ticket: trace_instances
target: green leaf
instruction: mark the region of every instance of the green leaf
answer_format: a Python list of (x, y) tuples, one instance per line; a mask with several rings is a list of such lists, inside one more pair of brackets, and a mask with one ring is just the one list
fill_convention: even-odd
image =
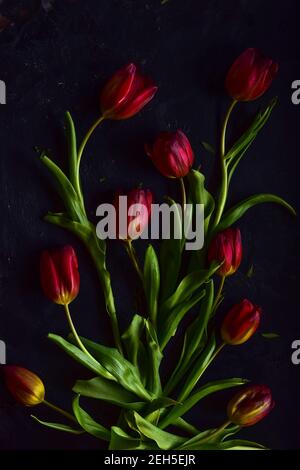
[(132, 364), (139, 368), (140, 367), (141, 355), (144, 356), (146, 355), (145, 347), (141, 341), (145, 328), (145, 319), (139, 315), (135, 314), (127, 330), (123, 333), (122, 338), (129, 360)]
[(261, 336), (267, 339), (275, 339), (280, 338), (280, 335), (276, 333), (272, 332), (268, 333), (261, 333)]
[(111, 439), (109, 447), (109, 450), (135, 450), (158, 449), (157, 446), (147, 442), (143, 442), (140, 438), (136, 438), (129, 435), (124, 430), (117, 426), (113, 426), (111, 429)]
[(69, 171), (70, 181), (73, 186), (79, 197), (81, 197), (81, 192), (79, 183), (78, 179), (77, 156), (77, 150), (76, 133), (74, 123), (71, 115), (68, 111), (65, 114), (66, 131), (67, 143), (67, 149), (69, 165)]
[(158, 260), (154, 249), (151, 243), (146, 250), (144, 266), (144, 288), (148, 306), (149, 315), (154, 325), (156, 322), (158, 303), (158, 298), (160, 286), (160, 273)]
[(227, 164), (228, 178), (227, 184), (227, 188), (229, 188), (231, 181), (232, 178), (237, 167), (251, 145), (251, 143), (249, 143), (241, 152), (241, 153), (237, 155), (237, 157), (233, 159)]
[(147, 372), (147, 389), (151, 391), (157, 397), (161, 392), (161, 388), (160, 375), (159, 370), (161, 361), (163, 357), (160, 348), (155, 330), (153, 326), (149, 320), (146, 320), (145, 323), (146, 333), (146, 337), (149, 359), (150, 366)]
[(194, 271), (183, 278), (179, 285), (174, 294), (165, 301), (161, 307), (161, 314), (162, 318), (176, 306), (189, 300), (192, 295), (219, 269), (220, 265), (215, 262), (213, 262), (209, 268), (210, 269)]
[(178, 427), (178, 428), (183, 430), (187, 433), (192, 435), (196, 435), (199, 434), (199, 430), (194, 426), (180, 417), (181, 418), (177, 418), (172, 424), (173, 426)]
[(95, 228), (93, 224), (87, 221), (80, 223), (69, 219), (67, 215), (63, 213), (56, 213), (50, 212), (43, 218), (48, 222), (68, 230), (79, 238), (86, 246), (90, 251), (92, 246), (97, 243), (98, 258), (100, 263), (103, 264), (105, 260), (106, 250), (106, 245), (104, 240), (97, 239)]
[(237, 439), (235, 439), (218, 444), (218, 450), (268, 450), (267, 448), (260, 444), (252, 441)]
[(182, 444), (186, 439), (167, 432), (162, 430), (148, 421), (141, 417), (137, 412), (133, 412), (135, 423), (138, 430), (141, 434), (141, 437), (146, 437), (151, 440), (156, 442), (159, 448), (163, 450), (167, 450), (175, 448)]
[(187, 177), (189, 182), (190, 196), (191, 201), (195, 204), (204, 204), (204, 222), (205, 234), (206, 234), (211, 216), (214, 210), (215, 204), (214, 200), (211, 194), (206, 190), (205, 185), (205, 176), (200, 172), (196, 170), (191, 170)]
[(86, 222), (86, 216), (81, 202), (73, 186), (70, 181), (60, 168), (49, 158), (44, 154), (41, 156), (41, 160), (48, 169), (52, 175), (56, 182), (58, 191), (63, 201), (65, 206), (68, 213), (71, 218), (78, 222)]
[(117, 349), (104, 346), (96, 343), (85, 338), (80, 338), (84, 345), (89, 351), (101, 364), (118, 382), (121, 385), (126, 389), (132, 392), (144, 400), (150, 401), (152, 397), (150, 393), (147, 392), (141, 381), (138, 369), (121, 355)]
[(260, 130), (264, 127), (270, 116), (273, 109), (277, 102), (277, 98), (272, 99), (268, 106), (264, 109), (258, 112), (249, 128), (247, 130), (237, 141), (227, 153), (225, 157), (226, 160), (232, 162), (241, 155), (242, 152), (252, 144)]
[(184, 338), (183, 346), (180, 358), (174, 371), (163, 392), (168, 395), (187, 371), (196, 355), (200, 354), (201, 350), (201, 344), (203, 337), (206, 333), (208, 321), (210, 316), (214, 300), (214, 287), (213, 282), (211, 279), (206, 286), (205, 295), (201, 303), (200, 310), (196, 318), (187, 329)]
[(60, 431), (61, 431), (73, 434), (78, 434), (76, 435), (83, 434), (84, 432), (86, 432), (81, 429), (76, 429), (68, 425), (63, 424), (59, 423), (48, 422), (40, 420), (40, 419), (33, 415), (31, 415), (32, 418), (40, 424), (46, 427)]
[(121, 407), (127, 409), (141, 410), (145, 406), (145, 402), (139, 402), (136, 395), (130, 392), (117, 383), (106, 380), (100, 377), (98, 377), (88, 380), (78, 380), (75, 384), (73, 388), (74, 392), (83, 396), (101, 400)]
[(159, 329), (158, 335), (161, 349), (162, 351), (168, 343), (172, 336), (174, 336), (180, 323), (186, 314), (203, 298), (205, 294), (205, 290), (204, 289), (199, 292), (193, 295), (190, 299), (176, 305), (173, 309), (168, 312), (164, 312), (164, 316), (161, 314), (161, 319), (158, 325)]
[(161, 275), (161, 282), (160, 301), (162, 302), (174, 293), (180, 269), (182, 253), (184, 245), (183, 238), (174, 238), (174, 234), (178, 233), (182, 233), (182, 221), (180, 212), (178, 206), (174, 200), (169, 199), (170, 205), (174, 210), (173, 212), (174, 216), (174, 225), (172, 233), (170, 234), (170, 238), (162, 240), (160, 249), (159, 260)]
[(216, 381), (210, 382), (200, 388), (195, 392), (181, 404), (173, 407), (170, 411), (161, 421), (159, 425), (162, 429), (174, 423), (178, 418), (182, 416), (195, 406), (199, 401), (208, 396), (219, 391), (238, 386), (244, 385), (248, 381), (240, 378), (232, 378), (230, 379), (224, 379)]
[(193, 366), (182, 388), (182, 390), (178, 397), (178, 401), (182, 401), (186, 400), (201, 377), (207, 368), (210, 364), (214, 357), (214, 354), (216, 350), (216, 345), (215, 334), (213, 333), (207, 344), (205, 348)]
[[(155, 399), (147, 406), (145, 414), (150, 414), (158, 410), (159, 410), (173, 406), (177, 405), (179, 403), (176, 401), (168, 397), (167, 397), (162, 396)], [(138, 411), (140, 410), (136, 410), (134, 411)]]
[(159, 372), (159, 368), (162, 357), (158, 342), (156, 333), (150, 321), (138, 315), (135, 315), (129, 327), (122, 336), (123, 341), (125, 345), (128, 356), (130, 360), (135, 366), (139, 368), (145, 387), (156, 395), (160, 393), (161, 388)]
[(201, 143), (204, 149), (211, 154), (215, 156), (216, 154), (215, 148), (210, 144), (204, 141), (201, 142)]
[(190, 439), (186, 441), (183, 445), (180, 446), (180, 450), (196, 450), (204, 446), (219, 445), (226, 437), (231, 436), (235, 434), (240, 431), (241, 427), (236, 425), (234, 425), (229, 428), (226, 428), (220, 432), (218, 429), (209, 429), (199, 433)]
[(73, 411), (76, 418), (78, 422), (85, 431), (95, 437), (106, 441), (110, 441), (110, 431), (108, 430), (100, 424), (95, 421), (92, 417), (81, 408), (79, 402), (80, 396), (78, 395), (73, 401)]
[(259, 194), (251, 196), (240, 202), (226, 212), (223, 216), (216, 230), (219, 232), (229, 227), (239, 220), (244, 214), (247, 210), (258, 204), (265, 203), (276, 203), (282, 206), (288, 210), (292, 215), (296, 215), (294, 208), (283, 199), (278, 196), (271, 194)]
[(93, 360), (83, 352), (76, 346), (70, 343), (61, 337), (57, 335), (50, 333), (47, 337), (56, 344), (66, 352), (70, 356), (78, 362), (90, 370), (99, 375), (107, 379), (112, 380), (116, 380), (114, 376), (109, 372), (99, 363), (95, 360)]

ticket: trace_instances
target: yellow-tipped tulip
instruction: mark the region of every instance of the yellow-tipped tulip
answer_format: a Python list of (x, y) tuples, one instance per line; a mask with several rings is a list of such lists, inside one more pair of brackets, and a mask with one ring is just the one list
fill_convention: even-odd
[(43, 383), (41, 379), (35, 374), (27, 369), (22, 367), (9, 365), (4, 365), (2, 371), (3, 371), (5, 383), (6, 387), (15, 399), (18, 402), (25, 406), (29, 407), (38, 405), (44, 401), (45, 393), (45, 388)]

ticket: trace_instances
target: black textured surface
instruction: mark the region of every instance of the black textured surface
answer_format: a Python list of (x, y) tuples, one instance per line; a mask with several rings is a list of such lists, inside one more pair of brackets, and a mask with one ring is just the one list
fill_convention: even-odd
[[(71, 241), (78, 251), (82, 281), (80, 297), (71, 307), (80, 333), (110, 343), (109, 326), (93, 267), (81, 245), (66, 233), (41, 221), (45, 212), (62, 208), (33, 148), (37, 145), (49, 148), (57, 161), (64, 165), (63, 114), (66, 109), (72, 111), (80, 138), (98, 113), (98, 94), (101, 86), (115, 69), (130, 61), (138, 63), (153, 77), (160, 87), (157, 97), (140, 115), (126, 122), (106, 123), (92, 140), (83, 162), (83, 178), (89, 211), (93, 215), (98, 204), (111, 199), (112, 191), (121, 186), (128, 188), (141, 182), (152, 188), (158, 201), (166, 192), (176, 195), (176, 183), (163, 180), (144, 154), (143, 146), (158, 130), (179, 127), (187, 132), (203, 170), (210, 180), (214, 158), (201, 148), (201, 140), (215, 144), (220, 122), (228, 101), (223, 91), (224, 74), (231, 61), (246, 47), (259, 47), (280, 63), (280, 72), (270, 92), (259, 102), (238, 107), (233, 120), (236, 134), (246, 125), (256, 109), (274, 95), (278, 95), (279, 103), (266, 127), (242, 163), (232, 185), (231, 202), (256, 192), (276, 192), (299, 208), (299, 130), (300, 108), (291, 103), (291, 84), (300, 74), (299, 1), (243, 0), (172, 0), (163, 7), (158, 0), (89, 0), (26, 1), (3, 0), (0, 5), (0, 13), (14, 22), (8, 26), (0, 20), (0, 78), (7, 83), (7, 105), (0, 107), (1, 164), (0, 177), (1, 245), (0, 336), (7, 344), (8, 362), (23, 365), (37, 372), (45, 381), (48, 398), (66, 408), (70, 406), (72, 384), (75, 378), (88, 375), (45, 339), (49, 331), (65, 334), (67, 330), (63, 312), (44, 298), (40, 291), (38, 276), (38, 256), (42, 248)], [(240, 435), (263, 443), (275, 449), (300, 448), (299, 415), (300, 366), (291, 365), (291, 341), (300, 337), (300, 323), (298, 307), (299, 283), (299, 223), (278, 206), (266, 205), (250, 211), (241, 224), (245, 254), (241, 271), (227, 283), (225, 307), (245, 296), (262, 305), (264, 312), (261, 331), (274, 331), (280, 334), (279, 340), (265, 340), (259, 333), (246, 345), (236, 348), (228, 348), (206, 375), (207, 379), (235, 376), (244, 376), (254, 381), (267, 383), (274, 392), (276, 407), (268, 418), (256, 426), (244, 430)], [(92, 437), (74, 437), (41, 428), (29, 418), (30, 412), (14, 404), (0, 387), (0, 449), (96, 449), (100, 444)], [(136, 279), (122, 249), (114, 243), (109, 243), (109, 257), (121, 324), (124, 329), (133, 310), (132, 296)], [(217, 399), (207, 400), (189, 415), (198, 426), (219, 424), (224, 418), (224, 407), (229, 394), (221, 394)], [(99, 420), (105, 423), (113, 419), (113, 411), (100, 404), (96, 410)], [(51, 412), (41, 408), (33, 411), (41, 418), (57, 419)], [(245, 274), (253, 262), (254, 274), (250, 280)], [(169, 353), (175, 359), (176, 349), (171, 347)]]

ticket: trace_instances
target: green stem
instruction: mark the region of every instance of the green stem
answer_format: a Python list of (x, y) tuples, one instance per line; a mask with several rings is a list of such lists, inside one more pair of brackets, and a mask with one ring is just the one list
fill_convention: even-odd
[(81, 186), (80, 173), (80, 165), (83, 153), (84, 150), (91, 136), (95, 130), (105, 118), (101, 115), (90, 128), (84, 138), (79, 148), (77, 155), (77, 160), (75, 168), (74, 183), (75, 189), (80, 199), (84, 213), (85, 213), (85, 207), (83, 195)]
[(84, 353), (88, 356), (94, 361), (96, 361), (95, 359), (89, 352), (85, 347), (82, 342), (76, 330), (72, 320), (68, 304), (65, 304), (64, 307), (65, 311), (69, 326), (78, 346), (82, 351)]
[(144, 278), (143, 273), (138, 260), (136, 252), (132, 244), (132, 241), (130, 240), (126, 240), (125, 243), (126, 250), (133, 265), (138, 275), (142, 282), (144, 282)]
[(213, 431), (207, 436), (201, 440), (200, 439), (199, 444), (202, 444), (209, 441), (213, 438), (215, 439), (215, 438), (225, 430), (227, 426), (231, 424), (231, 421), (229, 420), (227, 420), (224, 424), (219, 427), (214, 431)]
[(179, 180), (181, 188), (182, 202), (182, 207), (183, 213), (184, 213), (186, 205), (187, 200), (186, 199), (186, 192), (185, 187), (184, 180), (185, 179), (181, 178)]
[(213, 316), (218, 306), (222, 293), (223, 290), (226, 277), (222, 275), (218, 289), (212, 309), (212, 314)]
[(42, 403), (50, 408), (55, 411), (59, 413), (68, 419), (76, 423), (77, 423), (77, 421), (74, 416), (67, 412), (61, 408), (57, 406), (46, 400), (45, 399)]
[(217, 205), (215, 219), (214, 223), (214, 227), (216, 227), (220, 221), (222, 215), (225, 207), (227, 197), (228, 187), (228, 180), (227, 167), (225, 159), (226, 153), (226, 133), (230, 116), (234, 108), (238, 101), (233, 100), (230, 105), (226, 114), (223, 124), (221, 133), (220, 150), (221, 177), (221, 186)]
[[(225, 345), (225, 343), (221, 343), (220, 345), (215, 351), (210, 358), (206, 364), (202, 369), (200, 374), (195, 374), (193, 378), (194, 379), (188, 382), (190, 382), (188, 386), (184, 388), (182, 392), (179, 395), (177, 401), (182, 402), (187, 399), (193, 389), (206, 370), (223, 348)], [(197, 363), (195, 368), (197, 371), (198, 367)]]
[(90, 236), (86, 238), (82, 238), (92, 258), (98, 273), (105, 300), (106, 308), (108, 314), (110, 318), (113, 336), (114, 338), (115, 344), (120, 353), (123, 354), (123, 350), (121, 341), (121, 337), (118, 322), (113, 293), (111, 285), (110, 274), (106, 267), (105, 260), (105, 248), (100, 247), (95, 233), (93, 228)]
[(104, 116), (100, 116), (89, 129), (84, 138), (79, 148), (78, 153), (78, 157), (77, 155), (78, 161), (78, 171), (79, 173), (79, 169), (80, 163), (84, 149), (90, 138), (95, 130), (105, 119), (105, 117)]

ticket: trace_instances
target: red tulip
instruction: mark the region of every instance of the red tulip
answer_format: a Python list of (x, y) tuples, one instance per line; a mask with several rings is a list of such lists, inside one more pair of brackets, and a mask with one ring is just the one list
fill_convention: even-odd
[(221, 335), (224, 342), (231, 345), (238, 345), (247, 341), (255, 332), (259, 326), (261, 314), (261, 308), (252, 304), (249, 300), (245, 299), (242, 302), (234, 306), (226, 315), (221, 326)]
[[(124, 240), (132, 240), (138, 238), (147, 226), (150, 219), (152, 206), (153, 196), (150, 190), (145, 190), (138, 188), (132, 190), (127, 194), (117, 193), (115, 200), (115, 204), (117, 220), (117, 238)], [(127, 204), (123, 202), (121, 196), (127, 196)]]
[(209, 264), (214, 261), (224, 264), (222, 264), (217, 272), (221, 276), (228, 276), (233, 274), (236, 272), (240, 265), (242, 257), (242, 249), (241, 234), (239, 229), (233, 228), (228, 228), (223, 231), (218, 233), (212, 241), (209, 247), (208, 254), (208, 260)]
[(102, 91), (100, 100), (103, 116), (108, 119), (118, 120), (130, 118), (139, 112), (154, 96), (158, 88), (149, 78), (143, 76), (139, 73), (135, 64), (132, 63), (117, 71), (107, 83)]
[(54, 302), (61, 305), (66, 305), (72, 302), (78, 295), (80, 283), (80, 278), (78, 270), (78, 263), (75, 251), (71, 246), (66, 246), (60, 249), (48, 251), (44, 251), (41, 256), (40, 265), (40, 270), (41, 284), (44, 292), (47, 297)]
[(227, 413), (230, 421), (235, 424), (241, 426), (250, 426), (255, 424), (264, 418), (273, 408), (275, 404), (272, 397), (271, 391), (266, 385), (250, 385), (240, 390), (230, 401), (227, 408)]
[(23, 405), (28, 406), (34, 406), (44, 402), (45, 392), (44, 384), (38, 376), (32, 372), (22, 367), (9, 365), (5, 365), (1, 367), (3, 372), (6, 387), (15, 399), (17, 401)]
[(157, 137), (152, 147), (146, 146), (146, 151), (156, 167), (164, 176), (171, 178), (180, 178), (185, 176), (189, 173), (194, 161), (194, 154), (189, 141), (185, 134), (180, 130), (173, 132), (161, 132)]
[(241, 101), (251, 101), (256, 99), (263, 95), (270, 86), (278, 70), (278, 64), (271, 59), (264, 56), (257, 50), (253, 48), (249, 48), (242, 53), (236, 60), (228, 71), (226, 79), (226, 88), (228, 93), (234, 100)]

